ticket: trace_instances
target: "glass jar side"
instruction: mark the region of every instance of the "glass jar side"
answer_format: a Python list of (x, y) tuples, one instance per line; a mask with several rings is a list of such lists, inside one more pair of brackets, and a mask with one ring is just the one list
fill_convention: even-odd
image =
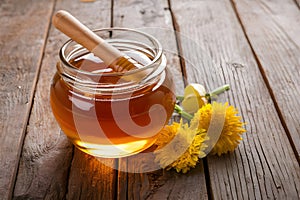
[[(76, 80), (71, 81), (65, 71), (58, 71), (54, 77), (51, 87), (51, 104), (54, 115), (63, 131), (76, 146), (83, 151), (89, 154), (102, 157), (121, 157), (131, 155), (144, 150), (152, 145), (155, 141), (157, 133), (162, 129), (172, 115), (175, 101), (174, 87), (172, 79), (169, 73), (165, 68), (166, 64), (165, 60), (158, 59), (154, 64), (160, 63), (151, 74), (148, 79), (142, 83), (137, 83), (123, 84), (117, 86), (117, 93), (113, 89), (108, 93), (103, 81), (95, 87), (88, 84), (78, 88)], [(59, 63), (58, 67), (63, 68), (63, 63)]]

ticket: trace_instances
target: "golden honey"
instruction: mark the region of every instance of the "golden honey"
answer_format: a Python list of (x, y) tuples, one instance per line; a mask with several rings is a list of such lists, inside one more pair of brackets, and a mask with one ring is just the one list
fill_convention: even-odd
[[(51, 87), (51, 104), (54, 115), (62, 130), (73, 143), (76, 147), (89, 154), (101, 157), (122, 157), (134, 154), (142, 151), (148, 148), (155, 142), (157, 134), (168, 121), (172, 114), (174, 109), (175, 97), (172, 79), (166, 67), (166, 60), (159, 44), (155, 39), (148, 35), (143, 33), (127, 29), (116, 29), (99, 31), (100, 33), (109, 31), (116, 35), (117, 39), (109, 35), (107, 40), (126, 54), (130, 56), (144, 67), (123, 73), (113, 71), (110, 67), (105, 65), (100, 59), (95, 57), (73, 41), (67, 42), (62, 48), (60, 52), (60, 57), (61, 61), (57, 63), (57, 72), (54, 76)], [(123, 77), (132, 77), (144, 70), (147, 70), (147, 76), (140, 80), (132, 80)], [(137, 41), (132, 39), (133, 34), (138, 34), (141, 40)], [(124, 38), (129, 33), (129, 38)], [(118, 38), (121, 34), (122, 38)]]

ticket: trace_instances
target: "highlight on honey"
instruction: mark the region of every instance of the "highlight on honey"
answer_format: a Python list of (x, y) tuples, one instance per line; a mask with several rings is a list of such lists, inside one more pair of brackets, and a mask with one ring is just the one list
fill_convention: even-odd
[[(124, 72), (119, 72), (107, 65), (100, 59), (75, 42), (71, 40), (62, 47), (60, 53), (60, 62), (57, 63), (57, 72), (53, 79), (51, 87), (51, 104), (54, 115), (62, 130), (77, 148), (89, 154), (97, 157), (112, 158), (117, 158), (136, 154), (145, 150), (154, 144), (158, 134), (163, 127), (167, 124), (174, 110), (174, 106), (176, 99), (174, 85), (171, 75), (167, 68), (167, 62), (160, 45), (157, 40), (146, 34), (126, 29), (110, 29), (101, 31), (98, 33), (108, 36), (108, 42), (118, 47), (125, 54), (138, 63), (141, 68), (131, 70)], [(112, 38), (107, 34), (110, 30), (118, 38)], [(136, 41), (138, 37), (133, 37), (134, 34), (139, 35), (140, 41)], [(138, 79), (132, 78), (142, 75), (144, 76)]]

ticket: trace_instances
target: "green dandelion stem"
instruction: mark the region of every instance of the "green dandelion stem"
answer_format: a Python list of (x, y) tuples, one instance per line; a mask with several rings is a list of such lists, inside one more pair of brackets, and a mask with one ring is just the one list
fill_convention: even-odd
[(215, 89), (211, 92), (210, 93), (211, 96), (217, 95), (229, 90), (230, 90), (230, 86), (227, 84), (225, 85), (224, 85)]
[(185, 96), (176, 96), (176, 100), (183, 101), (184, 97)]
[[(206, 94), (205, 97), (206, 98), (209, 100), (212, 98), (218, 97), (216, 96), (218, 95), (225, 92), (226, 91), (230, 90), (230, 86), (227, 84), (225, 85), (224, 85), (215, 89), (209, 93)], [(185, 96), (176, 96), (176, 99), (180, 101), (183, 101), (184, 97)]]
[(175, 103), (175, 108), (174, 108), (177, 113), (178, 113), (184, 118), (188, 120), (191, 120), (193, 117), (194, 116), (190, 114), (185, 111), (184, 110), (183, 108), (176, 104)]
[(215, 89), (211, 92), (206, 94), (205, 97), (208, 101), (210, 104), (212, 100), (212, 99), (216, 99), (218, 96), (220, 94), (226, 91), (230, 90), (230, 86), (227, 84), (225, 85), (224, 85)]

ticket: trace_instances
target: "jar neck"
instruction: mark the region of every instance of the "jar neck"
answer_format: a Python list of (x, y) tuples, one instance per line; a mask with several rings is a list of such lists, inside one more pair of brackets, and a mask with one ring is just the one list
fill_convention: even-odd
[[(124, 37), (120, 38), (117, 37), (113, 38), (107, 38), (106, 41), (117, 48), (125, 54), (133, 58), (143, 65), (141, 68), (135, 69), (125, 72), (94, 72), (88, 71), (72, 64), (71, 65), (71, 60), (90, 53), (86, 49), (71, 40), (64, 44), (60, 51), (60, 62), (57, 63), (57, 73), (63, 78), (64, 82), (75, 89), (97, 93), (112, 93), (130, 91), (135, 90), (160, 81), (163, 72), (164, 72), (166, 65), (166, 59), (162, 52), (161, 46), (157, 40), (151, 36), (144, 33), (128, 29), (103, 29), (98, 32), (107, 31), (119, 31), (129, 37), (134, 33), (140, 36), (142, 36), (140, 40), (136, 41), (136, 40)], [(117, 32), (114, 33), (118, 36)], [(116, 81), (110, 81), (112, 80), (118, 80)]]

